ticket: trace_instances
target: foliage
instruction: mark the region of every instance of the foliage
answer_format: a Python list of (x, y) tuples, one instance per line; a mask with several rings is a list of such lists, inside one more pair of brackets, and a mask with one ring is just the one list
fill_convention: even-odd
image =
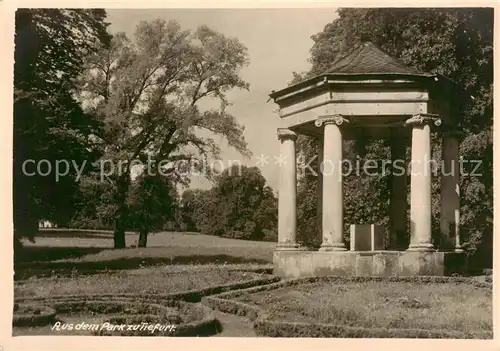
[[(127, 195), (131, 185), (131, 171), (133, 163), (137, 161), (148, 167), (148, 174), (159, 174), (172, 177), (173, 181), (186, 183), (189, 179), (186, 175), (191, 168), (199, 166), (200, 156), (218, 155), (220, 149), (212, 137), (202, 137), (199, 130), (225, 137), (230, 145), (245, 155), (249, 155), (243, 135), (243, 127), (224, 109), (229, 103), (224, 95), (231, 89), (247, 89), (249, 85), (238, 76), (238, 71), (248, 63), (246, 49), (237, 39), (226, 37), (202, 25), (193, 33), (181, 29), (176, 21), (166, 22), (160, 19), (150, 22), (140, 22), (132, 38), (128, 38), (123, 32), (114, 35), (109, 48), (103, 48), (88, 60), (86, 73), (81, 77), (80, 98), (87, 105), (87, 109), (98, 115), (104, 127), (96, 139), (105, 161), (115, 166), (107, 179), (114, 189), (116, 211), (113, 216), (115, 224), (115, 247), (125, 247), (124, 231), (128, 220)], [(200, 103), (208, 99), (217, 99), (221, 105), (219, 109), (201, 110)]]
[[(84, 57), (94, 51), (97, 44), (105, 45), (109, 39), (106, 32), (105, 11), (92, 9), (18, 9), (15, 16), (14, 112), (14, 153), (13, 157), (14, 227), (16, 240), (21, 237), (33, 238), (37, 233), (38, 220), (42, 218), (65, 224), (73, 213), (72, 197), (77, 190), (75, 165), (81, 167), (86, 161), (94, 158), (95, 154), (90, 151), (92, 144), (91, 134), (95, 132), (97, 125), (92, 115), (84, 113), (72, 95), (75, 87), (74, 79), (81, 71)], [(46, 159), (54, 168), (56, 160), (66, 160), (72, 164), (66, 175), (56, 180), (54, 170), (47, 176), (40, 175), (33, 164), (27, 163), (25, 173), (22, 166), (26, 160), (40, 161)]]
[[(434, 9), (366, 9), (338, 9), (339, 17), (326, 26), (323, 31), (312, 37), (314, 44), (310, 52), (312, 67), (310, 71), (302, 74), (295, 73), (292, 83), (325, 72), (332, 64), (362, 42), (369, 40), (405, 64), (426, 71), (444, 75), (453, 80), (473, 98), (454, 101), (460, 112), (460, 127), (465, 134), (460, 146), (461, 155), (465, 160), (481, 160), (480, 177), (466, 175), (461, 177), (462, 204), (461, 209), (461, 225), (463, 238), (471, 252), (484, 245), (483, 257), (491, 259), (493, 203), (492, 171), (493, 152), (492, 148), (493, 94), (493, 10), (488, 8)], [(350, 180), (348, 176), (345, 182), (345, 218), (347, 223), (373, 222), (386, 217), (386, 188), (388, 179), (379, 178), (367, 179), (360, 177)], [(376, 159), (387, 156), (381, 143), (370, 142), (371, 155), (365, 155)], [(311, 198), (308, 193), (316, 190), (312, 182), (306, 181), (310, 186), (304, 185), (300, 187), (298, 203)], [(433, 186), (434, 206), (439, 196), (439, 177), (435, 177)], [(439, 205), (433, 207), (433, 227), (438, 231)], [(356, 150), (356, 144), (346, 145), (346, 156)], [(383, 199), (378, 207), (370, 201), (379, 197)], [(439, 140), (433, 157), (439, 158)], [(311, 216), (299, 220), (309, 221)], [(308, 211), (309, 216), (316, 211)]]
[(221, 175), (215, 178), (215, 186), (209, 190), (187, 190), (182, 197), (182, 209), (183, 217), (188, 225), (196, 228), (205, 234), (222, 236), (241, 239), (260, 240), (275, 240), (277, 223), (277, 202), (271, 188), (266, 185), (265, 179), (258, 168), (235, 165), (223, 171)]
[(194, 213), (195, 209), (201, 207), (202, 204), (199, 201), (204, 191), (200, 189), (187, 189), (182, 193), (180, 203), (180, 212), (181, 214), (180, 219), (183, 225), (182, 230), (192, 232), (198, 230), (196, 224), (194, 217)]
[(129, 223), (129, 228), (133, 228), (139, 231), (140, 235), (138, 245), (140, 247), (146, 247), (147, 237), (148, 233), (161, 230), (168, 220), (175, 220), (175, 212), (177, 205), (177, 191), (174, 184), (167, 178), (156, 175), (154, 176), (143, 174), (135, 179), (128, 200), (128, 206), (130, 210)]
[[(349, 244), (349, 223), (378, 223), (386, 228), (388, 224), (389, 184), (390, 178), (386, 173), (373, 176), (359, 174), (345, 170), (343, 179), (344, 197), (344, 240)], [(318, 247), (321, 243), (320, 223), (317, 216), (318, 192), (318, 181), (317, 176), (319, 168), (319, 163), (317, 158), (310, 164), (315, 173), (305, 171), (298, 181), (298, 190), (297, 213), (298, 220), (297, 229), (298, 241), (305, 246)], [(382, 141), (374, 141), (368, 144), (364, 150), (356, 150), (356, 143), (349, 141), (345, 142), (344, 159), (349, 160), (351, 165), (355, 165), (358, 161), (361, 165), (367, 160), (376, 160), (387, 156), (389, 149)], [(304, 154), (313, 157), (317, 155), (318, 147), (317, 142), (313, 139), (300, 136), (296, 147)]]
[(69, 228), (96, 229), (112, 229), (113, 224), (111, 218), (116, 209), (113, 199), (112, 192), (112, 188), (109, 183), (99, 181), (99, 175), (95, 173), (91, 173), (80, 180), (78, 190), (74, 198), (75, 207), (76, 209), (75, 214), (71, 219), (69, 223)]

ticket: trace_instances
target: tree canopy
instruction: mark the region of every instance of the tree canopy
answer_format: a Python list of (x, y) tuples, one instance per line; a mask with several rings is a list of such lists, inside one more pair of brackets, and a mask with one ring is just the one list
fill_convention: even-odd
[[(57, 160), (66, 160), (80, 166), (87, 160), (94, 158), (91, 135), (97, 130), (97, 124), (92, 115), (84, 112), (73, 96), (75, 88), (75, 78), (80, 74), (86, 57), (97, 49), (97, 45), (107, 45), (108, 39), (106, 17), (104, 10), (36, 9), (18, 9), (15, 16), (14, 110), (14, 155), (13, 159), (14, 227), (16, 238), (25, 237), (33, 238), (36, 233), (39, 219), (48, 219), (63, 223), (69, 220), (73, 211), (72, 198), (77, 190), (76, 171), (74, 167), (70, 167), (67, 175), (56, 180), (54, 172), (44, 176), (37, 173), (35, 163), (44, 160), (53, 166)], [(33, 160), (29, 165), (24, 163), (28, 160)]]

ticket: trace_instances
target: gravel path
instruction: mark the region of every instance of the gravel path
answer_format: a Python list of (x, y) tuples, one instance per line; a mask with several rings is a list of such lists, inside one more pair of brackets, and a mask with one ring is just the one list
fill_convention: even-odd
[(241, 317), (235, 315), (223, 313), (218, 311), (215, 311), (216, 316), (221, 323), (223, 328), (223, 332), (214, 336), (219, 337), (256, 337), (255, 331), (253, 329), (251, 322)]

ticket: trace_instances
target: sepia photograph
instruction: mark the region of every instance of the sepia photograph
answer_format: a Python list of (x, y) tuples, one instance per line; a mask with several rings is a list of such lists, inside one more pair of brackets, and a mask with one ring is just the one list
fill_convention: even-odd
[(58, 336), (169, 337), (400, 339), (493, 339), (493, 111), (494, 7), (393, 7), (229, 8), (16, 8), (14, 15), (12, 202), (13, 206), (13, 301), (5, 301), (13, 309), (11, 337)]

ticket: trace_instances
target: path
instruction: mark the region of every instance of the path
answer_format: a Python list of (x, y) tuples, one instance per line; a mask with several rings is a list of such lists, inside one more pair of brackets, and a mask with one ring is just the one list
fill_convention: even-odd
[(221, 322), (223, 329), (222, 333), (215, 335), (217, 337), (257, 337), (252, 327), (251, 322), (241, 317), (231, 314), (224, 313), (217, 311), (215, 311), (216, 318)]

